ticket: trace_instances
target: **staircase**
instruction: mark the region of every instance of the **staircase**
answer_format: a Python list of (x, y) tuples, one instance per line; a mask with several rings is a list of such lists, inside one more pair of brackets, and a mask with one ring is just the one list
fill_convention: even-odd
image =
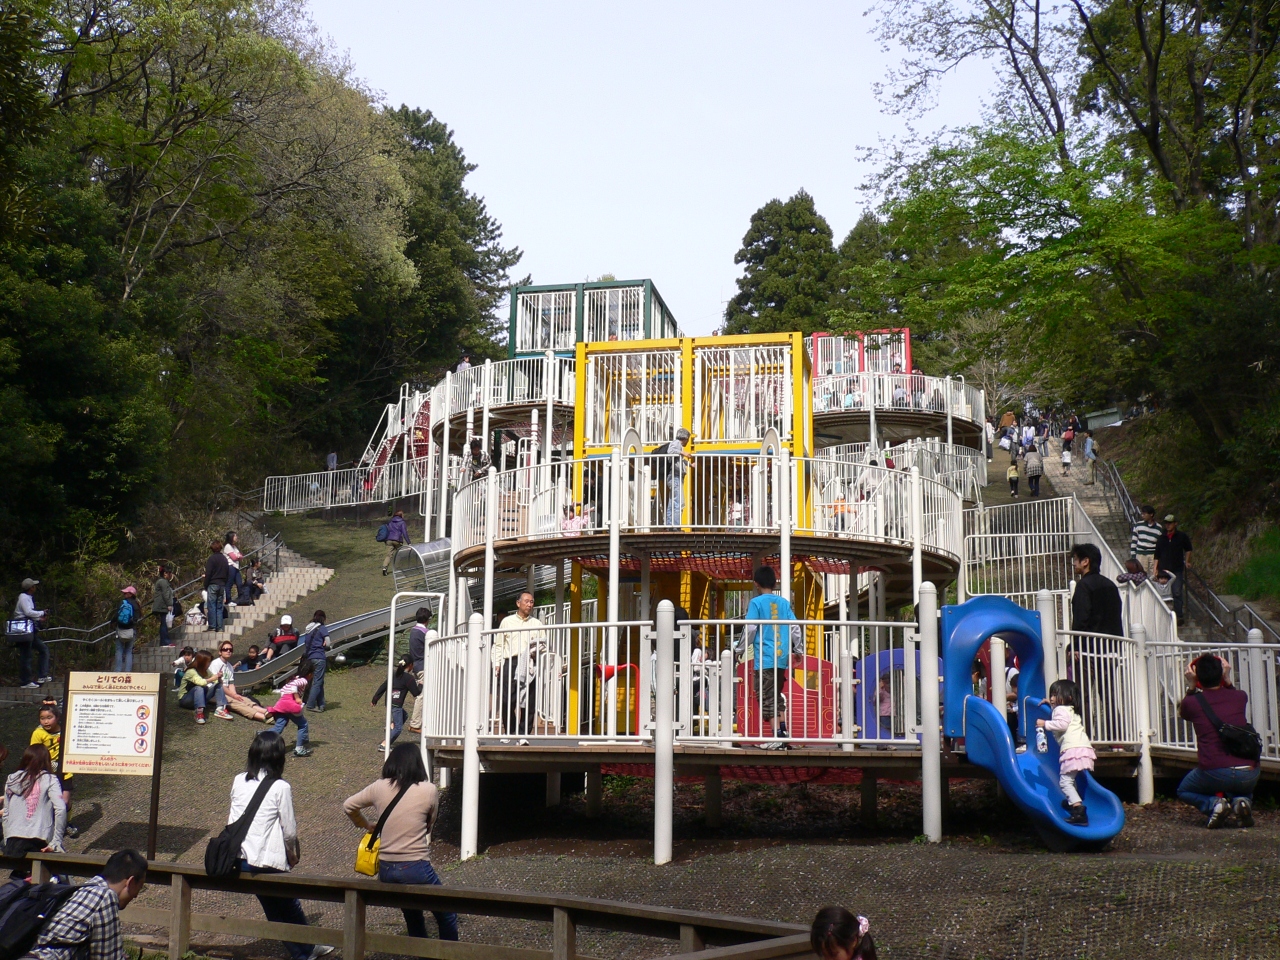
[[(136, 672), (169, 673), (181, 647), (187, 645), (216, 652), (223, 639), (238, 641), (245, 632), (272, 619), (295, 602), (318, 589), (333, 576), (334, 571), (310, 560), (282, 545), (269, 559), (277, 568), (265, 578), (266, 591), (253, 606), (229, 608), (224, 629), (213, 633), (203, 626), (189, 627), (179, 624), (171, 632), (172, 647), (160, 647), (152, 643), (135, 646), (133, 667)], [(0, 704), (37, 704), (49, 696), (62, 700), (64, 696), (64, 680), (60, 677), (38, 689), (23, 689), (16, 687), (0, 687)], [(113, 639), (108, 635), (97, 647), (103, 666), (109, 666), (114, 653)], [(58, 643), (51, 646), (54, 656), (54, 669), (57, 674), (63, 669), (57, 665)], [(237, 654), (242, 653), (246, 645), (237, 642)], [(150, 608), (148, 599), (144, 604), (144, 611)]]
[(278, 569), (266, 579), (266, 591), (253, 606), (228, 607), (223, 630), (213, 632), (204, 626), (177, 626), (170, 634), (175, 647), (149, 646), (135, 649), (134, 668), (140, 672), (163, 672), (170, 669), (177, 650), (186, 645), (215, 652), (224, 639), (236, 642), (239, 654), (243, 645), (237, 642), (247, 631), (268, 621), (303, 597), (317, 590), (332, 577), (334, 571), (302, 556), (288, 547), (281, 547), (278, 557)]

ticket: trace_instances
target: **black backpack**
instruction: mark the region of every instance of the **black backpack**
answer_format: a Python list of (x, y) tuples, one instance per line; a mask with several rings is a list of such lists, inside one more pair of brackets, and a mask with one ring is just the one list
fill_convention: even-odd
[(239, 875), (240, 851), (250, 827), (267, 792), (278, 778), (268, 777), (261, 782), (248, 806), (240, 818), (233, 823), (226, 826), (220, 834), (209, 841), (205, 854), (205, 867), (207, 876), (215, 878), (227, 878)]
[(14, 880), (0, 888), (0, 960), (16, 960), (29, 952), (46, 924), (78, 888), (72, 885), (52, 882), (35, 885), (28, 884), (25, 880)]
[(1196, 695), (1206, 717), (1215, 728), (1226, 752), (1233, 756), (1254, 762), (1260, 759), (1263, 746), (1261, 737), (1251, 723), (1240, 725), (1222, 723), (1210, 706), (1203, 694), (1197, 691)]

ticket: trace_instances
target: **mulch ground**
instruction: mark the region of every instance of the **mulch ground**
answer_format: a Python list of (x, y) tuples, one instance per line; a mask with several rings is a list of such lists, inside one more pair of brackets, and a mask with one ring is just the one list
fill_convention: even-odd
[[(1107, 853), (1063, 856), (1046, 852), (1021, 814), (1001, 801), (988, 780), (952, 781), (952, 810), (944, 844), (921, 845), (919, 787), (909, 783), (881, 783), (876, 828), (862, 826), (859, 787), (767, 784), (725, 781), (722, 828), (705, 826), (700, 782), (681, 782), (676, 789), (676, 861), (660, 868), (652, 864), (652, 781), (634, 776), (607, 777), (602, 817), (591, 820), (569, 774), (561, 806), (545, 809), (543, 780), (534, 774), (482, 778), (480, 857), (463, 864), (456, 857), (461, 814), (457, 788), (446, 792), (432, 857), (447, 884), (558, 892), (801, 922), (826, 903), (846, 904), (872, 917), (883, 957), (1124, 957), (1279, 957), (1273, 892), (1280, 881), (1280, 819), (1271, 800), (1262, 801), (1255, 830), (1205, 831), (1196, 811), (1167, 798), (1145, 808), (1126, 806), (1129, 824)], [(289, 761), (286, 774), (293, 786), (307, 875), (349, 876), (357, 834), (341, 814), (341, 801), (378, 776), (381, 713), (368, 704), (382, 667), (370, 665), (333, 670), (328, 679), (330, 708), (312, 719), (314, 757)], [(190, 714), (171, 708), (163, 774), (159, 859), (200, 863), (207, 838), (225, 822), (229, 786), (258, 727), (242, 719), (196, 727)], [(102, 853), (144, 843), (149, 782), (143, 778), (79, 777), (73, 819), (83, 832), (67, 846), (74, 852)], [(542, 925), (464, 917), (463, 937), (475, 941), (549, 946), (550, 929)], [(653, 957), (671, 945), (585, 930), (579, 939), (582, 952), (598, 956)], [(200, 940), (198, 952), (229, 956), (284, 956), (274, 942)], [(23, 746), (35, 721), (27, 711), (0, 711), (0, 736), (12, 751)], [(259, 916), (251, 898), (197, 893), (197, 908)], [(370, 910), (370, 925), (390, 931), (403, 928), (393, 911)], [(337, 909), (310, 904), (312, 918), (338, 924)], [(163, 939), (163, 931), (136, 929), (149, 943)], [(143, 895), (164, 905), (167, 891)]]

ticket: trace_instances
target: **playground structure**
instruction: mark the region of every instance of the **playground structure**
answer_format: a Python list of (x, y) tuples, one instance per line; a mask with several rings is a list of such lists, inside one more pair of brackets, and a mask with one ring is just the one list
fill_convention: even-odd
[[(986, 507), (985, 397), (963, 381), (914, 372), (907, 329), (838, 337), (787, 334), (684, 338), (650, 281), (516, 289), (513, 296), (509, 357), (450, 374), (430, 391), (402, 390), (353, 478), (324, 483), (325, 474), (267, 480), (267, 509), (298, 510), (337, 505), (325, 491), (358, 490), (368, 503), (416, 496), (430, 545), (396, 559), (396, 587), (444, 595), (426, 653), (422, 747), (442, 779), (463, 771), (463, 858), (477, 853), (476, 792), (481, 772), (535, 771), (547, 774), (548, 802), (558, 802), (561, 772), (586, 771), (588, 811), (599, 809), (601, 769), (616, 765), (654, 766), (656, 859), (670, 859), (672, 771), (706, 778), (707, 824), (718, 824), (722, 769), (838, 781), (850, 771), (922, 781), (924, 835), (939, 839), (943, 791), (950, 776), (993, 775), (1051, 844), (1098, 846), (1124, 825), (1120, 803), (1092, 777), (1085, 791), (1091, 820), (1087, 830), (1067, 826), (1048, 756), (1019, 753), (1002, 711), (1006, 657), (1021, 667), (1019, 718), (1035, 718), (1050, 680), (1070, 675), (1086, 689), (1084, 712), (1102, 777), (1136, 777), (1140, 802), (1152, 800), (1155, 770), (1194, 764), (1194, 733), (1176, 714), (1185, 659), (1214, 647), (1181, 643), (1173, 615), (1149, 584), (1124, 588), (1124, 635), (1084, 635), (1070, 631), (1071, 546), (1086, 541), (1098, 544), (1108, 578), (1123, 568), (1078, 503), (1069, 497)], [(745, 613), (754, 569), (770, 565), (796, 612), (800, 645), (769, 703), (753, 663)], [(1280, 773), (1275, 650), (1252, 639), (1227, 651), (1265, 737), (1264, 771)], [(516, 634), (495, 629), (500, 598), (526, 586), (553, 594), (541, 627)], [(468, 476), (461, 457), (473, 437), (493, 459), (487, 476)], [(970, 669), (976, 657), (987, 674), (976, 695)], [(678, 454), (669, 445), (681, 428), (692, 442)], [(939, 620), (939, 600), (955, 595)]]

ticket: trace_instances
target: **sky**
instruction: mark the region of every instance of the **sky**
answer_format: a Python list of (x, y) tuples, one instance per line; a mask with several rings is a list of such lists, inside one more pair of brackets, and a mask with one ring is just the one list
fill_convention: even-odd
[[(768, 201), (808, 190), (840, 241), (874, 199), (859, 189), (874, 168), (860, 160), (859, 149), (898, 142), (910, 135), (906, 120), (884, 113), (872, 89), (900, 54), (881, 51), (865, 2), (810, 2), (558, 3), (436, 2), (420, 0), (310, 0), (311, 15), (338, 50), (348, 52), (357, 76), (391, 103), (427, 108), (448, 125), (476, 171), (466, 181), (503, 227), (505, 243), (525, 252), (512, 279), (531, 275), (534, 283), (575, 283), (610, 273), (621, 279), (652, 278), (686, 334), (706, 335), (718, 326), (741, 271), (733, 261), (753, 212)], [(979, 64), (949, 79), (934, 111), (910, 122), (918, 132), (976, 122), (990, 75)]]

